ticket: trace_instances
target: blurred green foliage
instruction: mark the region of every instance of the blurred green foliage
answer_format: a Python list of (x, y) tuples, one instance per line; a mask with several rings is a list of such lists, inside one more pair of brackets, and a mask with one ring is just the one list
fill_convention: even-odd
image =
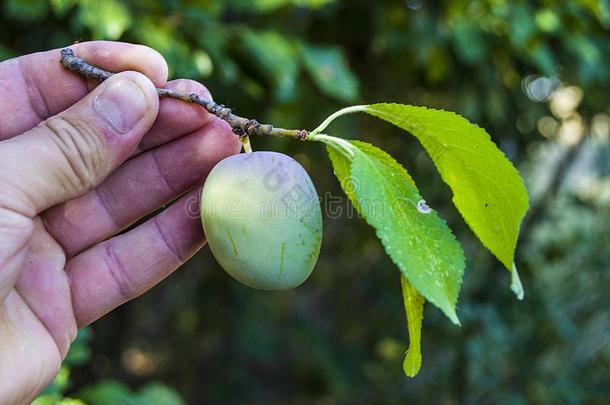
[[(445, 217), (467, 250), (467, 270), (458, 307), (462, 328), (450, 325), (437, 310), (426, 305), (422, 342), (423, 366), (417, 379), (404, 379), (401, 364), (407, 342), (398, 273), (363, 220), (348, 217), (349, 205), (340, 199), (341, 214), (325, 218), (323, 252), (311, 280), (294, 291), (267, 293), (251, 290), (230, 279), (214, 262), (207, 248), (159, 287), (94, 324), (88, 343), (77, 343), (59, 376), (39, 403), (56, 403), (64, 392), (69, 398), (62, 403), (270, 403), (467, 403), (606, 403), (610, 395), (610, 140), (610, 68), (610, 5), (607, 1), (575, 0), (510, 1), (334, 0), (129, 0), (4, 0), (0, 22), (0, 59), (97, 38), (145, 43), (166, 56), (173, 77), (189, 77), (206, 83), (217, 99), (245, 115), (287, 127), (310, 128), (345, 103), (395, 101), (458, 111), (486, 129), (526, 177), (533, 206), (516, 253), (527, 295), (524, 302), (517, 302), (508, 288), (509, 276), (475, 239), (450, 203), (450, 194), (419, 145), (393, 128), (364, 117), (343, 118), (328, 130), (332, 134), (364, 140), (382, 146), (409, 169), (427, 201)], [(256, 149), (273, 149), (294, 155), (308, 169), (326, 203), (342, 195), (320, 146), (279, 140), (252, 139)], [(80, 351), (80, 361), (69, 360)]]

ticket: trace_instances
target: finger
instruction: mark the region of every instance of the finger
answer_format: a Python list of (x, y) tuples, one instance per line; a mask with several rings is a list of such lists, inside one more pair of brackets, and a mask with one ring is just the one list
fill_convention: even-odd
[[(0, 123), (0, 140), (18, 135), (32, 128), (46, 119), (66, 109), (84, 97), (97, 83), (89, 82), (79, 75), (64, 68), (60, 62), (60, 48), (49, 51), (31, 54), (0, 63)], [(70, 47), (75, 51), (76, 55), (95, 65), (111, 71), (120, 71), (131, 70), (143, 73), (158, 87), (162, 87), (167, 79), (168, 70), (166, 62), (158, 52), (145, 46), (109, 41), (94, 41), (77, 44)]]
[(4, 167), (0, 174), (0, 183), (4, 189), (0, 197), (0, 205), (27, 216), (32, 217), (51, 206), (83, 194), (102, 180), (128, 157), (155, 120), (158, 109), (158, 98), (153, 84), (142, 74), (134, 72), (124, 72), (109, 79), (78, 103), (61, 113), (48, 119), (22, 135), (0, 142), (0, 161)]
[[(159, 107), (159, 113), (157, 119), (150, 130), (141, 141), (135, 153), (139, 153), (153, 148), (166, 143), (176, 138), (192, 132), (204, 126), (212, 117), (205, 109), (198, 105), (173, 98), (167, 97), (161, 97)], [(201, 84), (195, 81), (186, 79), (178, 79), (167, 83), (164, 88), (174, 90), (185, 93), (194, 93), (207, 100), (211, 100), (212, 98), (208, 90)]]
[(87, 325), (118, 306), (142, 294), (168, 276), (202, 247), (205, 241), (198, 213), (193, 207), (199, 207), (198, 198), (200, 190), (195, 190), (182, 197), (173, 205), (161, 213), (131, 231), (101, 243), (73, 258), (67, 263), (67, 271), (71, 282), (73, 305), (77, 322), (80, 327)]
[(203, 181), (213, 166), (220, 160), (239, 151), (240, 142), (225, 122), (215, 119), (197, 131), (133, 158), (109, 177), (95, 189), (83, 196), (50, 209), (43, 214), (47, 229), (63, 247), (67, 254), (71, 256), (121, 231), (139, 219), (174, 199)]

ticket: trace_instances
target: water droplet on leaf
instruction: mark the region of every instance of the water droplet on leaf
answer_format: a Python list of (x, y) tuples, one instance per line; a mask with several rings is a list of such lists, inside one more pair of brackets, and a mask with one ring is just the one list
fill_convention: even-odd
[(427, 204), (425, 200), (421, 199), (422, 200), (419, 200), (416, 206), (418, 211), (424, 214), (428, 214), (431, 213), (432, 210), (431, 209)]

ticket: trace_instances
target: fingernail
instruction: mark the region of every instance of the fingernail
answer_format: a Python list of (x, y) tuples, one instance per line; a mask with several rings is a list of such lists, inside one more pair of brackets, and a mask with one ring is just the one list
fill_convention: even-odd
[(102, 93), (95, 98), (93, 105), (94, 110), (105, 120), (119, 133), (125, 133), (132, 129), (145, 115), (149, 107), (149, 103), (145, 94), (135, 82), (127, 78), (116, 77), (111, 79), (106, 83)]

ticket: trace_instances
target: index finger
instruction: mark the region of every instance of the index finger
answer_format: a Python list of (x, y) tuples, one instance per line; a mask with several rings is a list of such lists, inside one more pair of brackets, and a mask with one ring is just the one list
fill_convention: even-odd
[[(35, 126), (42, 121), (66, 109), (78, 101), (94, 88), (97, 83), (92, 83), (63, 67), (60, 62), (60, 48), (48, 51), (36, 53), (12, 59), (0, 63), (0, 140), (11, 138)], [(164, 58), (156, 51), (146, 46), (126, 43), (106, 41), (91, 41), (70, 46), (78, 56), (99, 67), (112, 71), (134, 70), (143, 73), (158, 87), (163, 87), (167, 81), (168, 69)]]

